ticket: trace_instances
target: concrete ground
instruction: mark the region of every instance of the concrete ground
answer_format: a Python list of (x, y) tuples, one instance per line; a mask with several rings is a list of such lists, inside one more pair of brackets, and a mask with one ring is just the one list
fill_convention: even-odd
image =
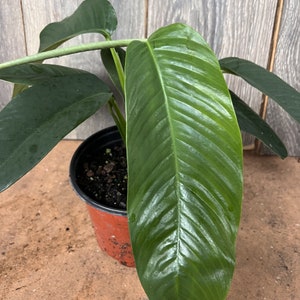
[[(96, 299), (107, 300), (142, 300), (147, 299), (139, 282), (135, 269), (122, 266), (99, 250), (85, 206), (77, 197), (70, 187), (68, 179), (68, 168), (71, 155), (79, 144), (79, 141), (62, 141), (38, 166), (24, 177), (15, 185), (0, 195), (0, 299), (5, 300), (61, 300), (92, 300)], [(244, 162), (245, 188), (242, 219), (237, 242), (237, 265), (228, 300), (250, 299), (295, 300), (300, 299), (300, 162), (297, 158), (289, 158), (283, 161), (275, 157), (261, 157), (246, 153)]]

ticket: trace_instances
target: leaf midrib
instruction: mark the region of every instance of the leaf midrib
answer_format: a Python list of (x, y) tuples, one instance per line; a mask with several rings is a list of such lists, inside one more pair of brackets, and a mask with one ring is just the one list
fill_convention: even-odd
[[(175, 176), (175, 180), (176, 190), (175, 188), (176, 199), (181, 199), (180, 194), (180, 187), (179, 189), (180, 182), (178, 174), (179, 174), (178, 153), (175, 141), (175, 137), (173, 125), (171, 121), (171, 111), (170, 106), (168, 100), (167, 92), (165, 87), (163, 78), (162, 73), (160, 70), (159, 64), (156, 56), (154, 52), (154, 48), (152, 48), (151, 44), (147, 41), (146, 43), (154, 63), (160, 83), (161, 83), (161, 89), (163, 93), (167, 118), (170, 130), (171, 140), (171, 147), (174, 159)], [(180, 210), (181, 204), (179, 200), (177, 203), (177, 227), (176, 232), (177, 230), (176, 254), (176, 258), (178, 258), (180, 254), (179, 248), (180, 240), (180, 230), (179, 230), (181, 222), (181, 217)], [(177, 263), (177, 275), (179, 272), (179, 266), (178, 259), (176, 259)], [(178, 287), (178, 283), (176, 286)]]

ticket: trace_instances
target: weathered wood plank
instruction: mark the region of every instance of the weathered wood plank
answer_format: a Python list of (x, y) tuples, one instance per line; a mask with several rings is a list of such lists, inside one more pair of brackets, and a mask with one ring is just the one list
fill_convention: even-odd
[[(208, 42), (219, 58), (230, 56), (236, 56), (253, 61), (264, 67), (267, 67), (268, 56), (277, 1), (257, 1), (247, 0), (243, 1), (229, 0), (225, 1), (205, 0), (197, 0), (181, 1), (165, 0), (158, 6), (156, 0), (149, 0), (149, 27), (148, 32), (150, 33), (161, 26), (177, 22), (184, 23), (190, 25), (198, 31)], [(242, 80), (229, 76), (225, 76), (230, 87), (256, 111), (259, 112), (262, 95), (258, 91), (246, 84)], [(244, 136), (244, 144), (249, 144), (253, 143), (254, 139), (248, 136)]]
[[(290, 0), (284, 2), (282, 20), (274, 68), (274, 72), (291, 85), (297, 90), (300, 91), (300, 69), (299, 65), (300, 61), (300, 4), (299, 0)], [(300, 124), (297, 123), (275, 103), (270, 99), (267, 109), (267, 120), (279, 136), (283, 141), (287, 147), (288, 152), (290, 156), (300, 156)], [(265, 148), (264, 153), (269, 153)]]
[[(13, 0), (9, 1), (5, 1), (1, 2), (0, 15), (0, 63), (8, 60), (17, 58), (26, 55), (24, 34), (22, 16), (22, 11), (21, 6), (19, 0)], [(9, 102), (11, 96), (12, 90), (12, 85), (4, 82), (0, 80), (0, 110)]]

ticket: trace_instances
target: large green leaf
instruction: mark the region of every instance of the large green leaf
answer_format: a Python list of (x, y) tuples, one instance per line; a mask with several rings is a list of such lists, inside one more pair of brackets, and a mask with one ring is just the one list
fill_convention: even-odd
[(287, 157), (288, 153), (284, 145), (280, 139), (277, 135), (267, 123), (256, 113), (244, 102), (235, 94), (231, 90), (230, 92), (231, 96), (238, 121), (241, 130), (250, 134), (254, 136), (260, 140), (272, 151), (276, 154), (283, 158)]
[(72, 15), (59, 22), (52, 23), (46, 26), (42, 31), (40, 35), (40, 43), (39, 52), (41, 52), (57, 48), (60, 45), (66, 41), (78, 35), (86, 33), (100, 33), (106, 37), (110, 37), (115, 30), (117, 25), (117, 19), (115, 11), (109, 1), (105, 0), (84, 0)]
[(300, 122), (300, 93), (277, 76), (252, 62), (242, 59), (234, 57), (228, 57), (220, 60), (220, 64), (222, 69), (226, 72), (239, 76), (256, 88), (273, 99), (297, 121)]
[(0, 79), (8, 81), (19, 84), (32, 85), (45, 81), (49, 80), (51, 78), (56, 78), (64, 76), (80, 74), (89, 74), (85, 70), (70, 68), (62, 66), (57, 65), (34, 63), (26, 64), (10, 67), (8, 68), (0, 69)]
[(67, 75), (78, 74), (83, 73), (87, 73), (86, 71), (79, 69), (70, 68), (62, 66), (56, 65), (45, 64), (37, 63), (31, 63), (29, 64), (24, 64), (7, 68), (0, 69), (0, 79), (8, 81), (15, 83), (12, 97), (16, 96), (27, 89), (31, 85), (33, 85), (40, 82), (49, 80), (51, 78), (55, 78)]
[(125, 72), (126, 84), (127, 141), (129, 182), (128, 187), (128, 210), (130, 231), (138, 273), (144, 288), (150, 299), (215, 299), (225, 299), (232, 277), (235, 261), (235, 242), (240, 216), (242, 192), (242, 146), (240, 132), (230, 97), (216, 57), (201, 36), (189, 27), (180, 24), (176, 24), (161, 29), (152, 35), (147, 42), (133, 42), (127, 49)]
[(0, 113), (0, 190), (4, 190), (16, 181), (40, 161), (65, 135), (98, 110), (100, 106), (107, 102), (111, 95), (108, 88), (102, 81), (92, 74), (87, 74), (83, 73), (50, 79), (37, 84), (26, 90), (11, 100), (11, 101)]

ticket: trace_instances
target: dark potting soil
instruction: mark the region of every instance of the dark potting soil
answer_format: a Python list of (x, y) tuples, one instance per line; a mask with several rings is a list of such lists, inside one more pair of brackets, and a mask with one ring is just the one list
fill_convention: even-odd
[(88, 196), (100, 203), (113, 208), (126, 209), (127, 189), (127, 173), (126, 150), (124, 145), (117, 145), (110, 148), (103, 149), (103, 153), (99, 153), (99, 157), (86, 158), (82, 166), (82, 169), (77, 176), (77, 183)]

